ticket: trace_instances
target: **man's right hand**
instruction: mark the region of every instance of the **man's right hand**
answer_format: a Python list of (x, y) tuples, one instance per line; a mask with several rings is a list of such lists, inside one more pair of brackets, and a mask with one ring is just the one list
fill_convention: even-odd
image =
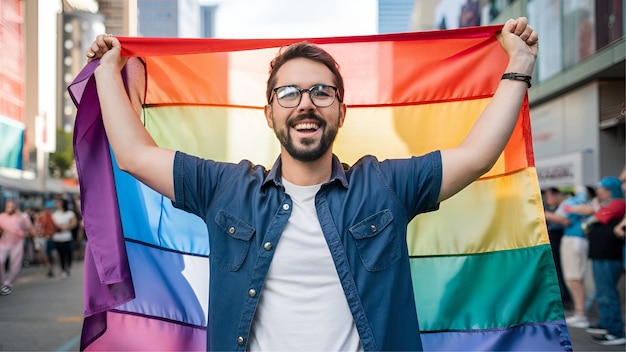
[[(89, 61), (100, 59), (99, 64), (94, 73), (102, 115), (102, 119), (109, 142), (115, 154), (118, 167), (132, 175), (141, 182), (169, 198), (175, 200), (172, 174), (175, 151), (159, 147), (147, 131), (140, 118), (142, 106), (145, 98), (146, 86), (144, 64), (137, 58), (121, 57), (122, 47), (120, 41), (110, 34), (98, 35), (86, 53)], [(128, 87), (127, 91), (122, 78), (121, 71), (125, 64), (128, 74), (127, 79)]]
[(100, 59), (100, 67), (113, 69), (120, 71), (127, 62), (128, 58), (121, 57), (121, 45), (118, 39), (110, 34), (102, 34), (97, 36), (94, 41), (86, 52), (88, 62), (98, 59)]

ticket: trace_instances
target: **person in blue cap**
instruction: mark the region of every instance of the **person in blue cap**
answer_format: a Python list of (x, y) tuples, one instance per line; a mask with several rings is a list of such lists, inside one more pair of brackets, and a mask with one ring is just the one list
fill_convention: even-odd
[(598, 305), (599, 320), (597, 325), (588, 327), (586, 331), (592, 334), (591, 341), (603, 345), (621, 345), (626, 344), (620, 297), (617, 286), (623, 271), (623, 254), (624, 238), (616, 236), (613, 229), (624, 217), (626, 205), (622, 188), (622, 182), (616, 177), (609, 176), (602, 178), (598, 184), (597, 193), (601, 206), (582, 226), (589, 238), (589, 257), (592, 261), (593, 275), (596, 288), (596, 301)]
[(593, 225), (597, 223), (606, 224), (616, 218), (619, 220), (623, 219), (625, 207), (624, 202), (624, 194), (622, 188), (622, 182), (616, 177), (608, 176), (601, 179), (598, 183), (598, 197), (601, 203), (601, 208), (591, 216), (581, 225), (584, 231), (588, 233)]
[[(574, 314), (565, 318), (568, 327), (581, 328), (589, 328), (589, 322), (587, 314), (594, 301), (595, 291), (593, 284), (591, 262), (588, 258), (588, 249), (589, 245), (587, 237), (581, 228), (581, 224), (593, 212), (583, 215), (568, 209), (580, 207), (591, 207), (592, 201), (595, 197), (595, 190), (591, 187), (580, 186), (575, 188), (575, 195), (566, 197), (554, 212), (545, 211), (546, 219), (552, 223), (561, 225), (563, 234), (559, 246), (559, 256), (563, 278), (572, 299)], [(565, 189), (558, 191), (563, 194), (567, 193)]]

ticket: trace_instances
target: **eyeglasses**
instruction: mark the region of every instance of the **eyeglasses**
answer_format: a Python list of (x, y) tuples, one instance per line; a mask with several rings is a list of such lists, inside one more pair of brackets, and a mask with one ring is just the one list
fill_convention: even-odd
[[(337, 95), (337, 87), (327, 85), (319, 84), (313, 86), (308, 89), (301, 89), (295, 86), (291, 85), (278, 87), (273, 89), (274, 95), (275, 95), (280, 106), (287, 108), (292, 108), (296, 107), (300, 104), (303, 92), (308, 92), (312, 103), (317, 107), (323, 108), (332, 105)], [(270, 103), (273, 101), (270, 98)]]

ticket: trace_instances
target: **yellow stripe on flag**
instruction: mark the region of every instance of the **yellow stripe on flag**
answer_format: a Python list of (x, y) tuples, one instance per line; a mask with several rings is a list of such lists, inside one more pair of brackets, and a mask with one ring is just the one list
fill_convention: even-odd
[[(535, 246), (549, 243), (535, 167), (530, 167), (502, 177), (485, 179), (475, 182), (453, 197), (442, 203), (438, 211), (418, 215), (409, 225), (408, 244), (410, 256), (450, 255), (480, 253)], [(532, 195), (522, 199), (519, 194)]]

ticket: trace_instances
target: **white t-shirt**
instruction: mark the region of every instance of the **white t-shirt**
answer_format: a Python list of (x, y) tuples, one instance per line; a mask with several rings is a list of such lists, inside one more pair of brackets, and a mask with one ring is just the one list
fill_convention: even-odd
[[(52, 215), (53, 222), (58, 226), (65, 226), (69, 225), (72, 219), (75, 218), (75, 213), (69, 210), (65, 211), (55, 210)], [(68, 242), (73, 240), (72, 234), (70, 230), (66, 230), (64, 231), (58, 231), (52, 236), (52, 240), (56, 242)]]
[(252, 326), (248, 348), (252, 351), (294, 351), (298, 350), (323, 351), (362, 351), (360, 339), (333, 261), (317, 217), (315, 206), (315, 196), (321, 185), (309, 186), (297, 186), (283, 180), (283, 185), (293, 201), (292, 213), (277, 246), (260, 299)]

